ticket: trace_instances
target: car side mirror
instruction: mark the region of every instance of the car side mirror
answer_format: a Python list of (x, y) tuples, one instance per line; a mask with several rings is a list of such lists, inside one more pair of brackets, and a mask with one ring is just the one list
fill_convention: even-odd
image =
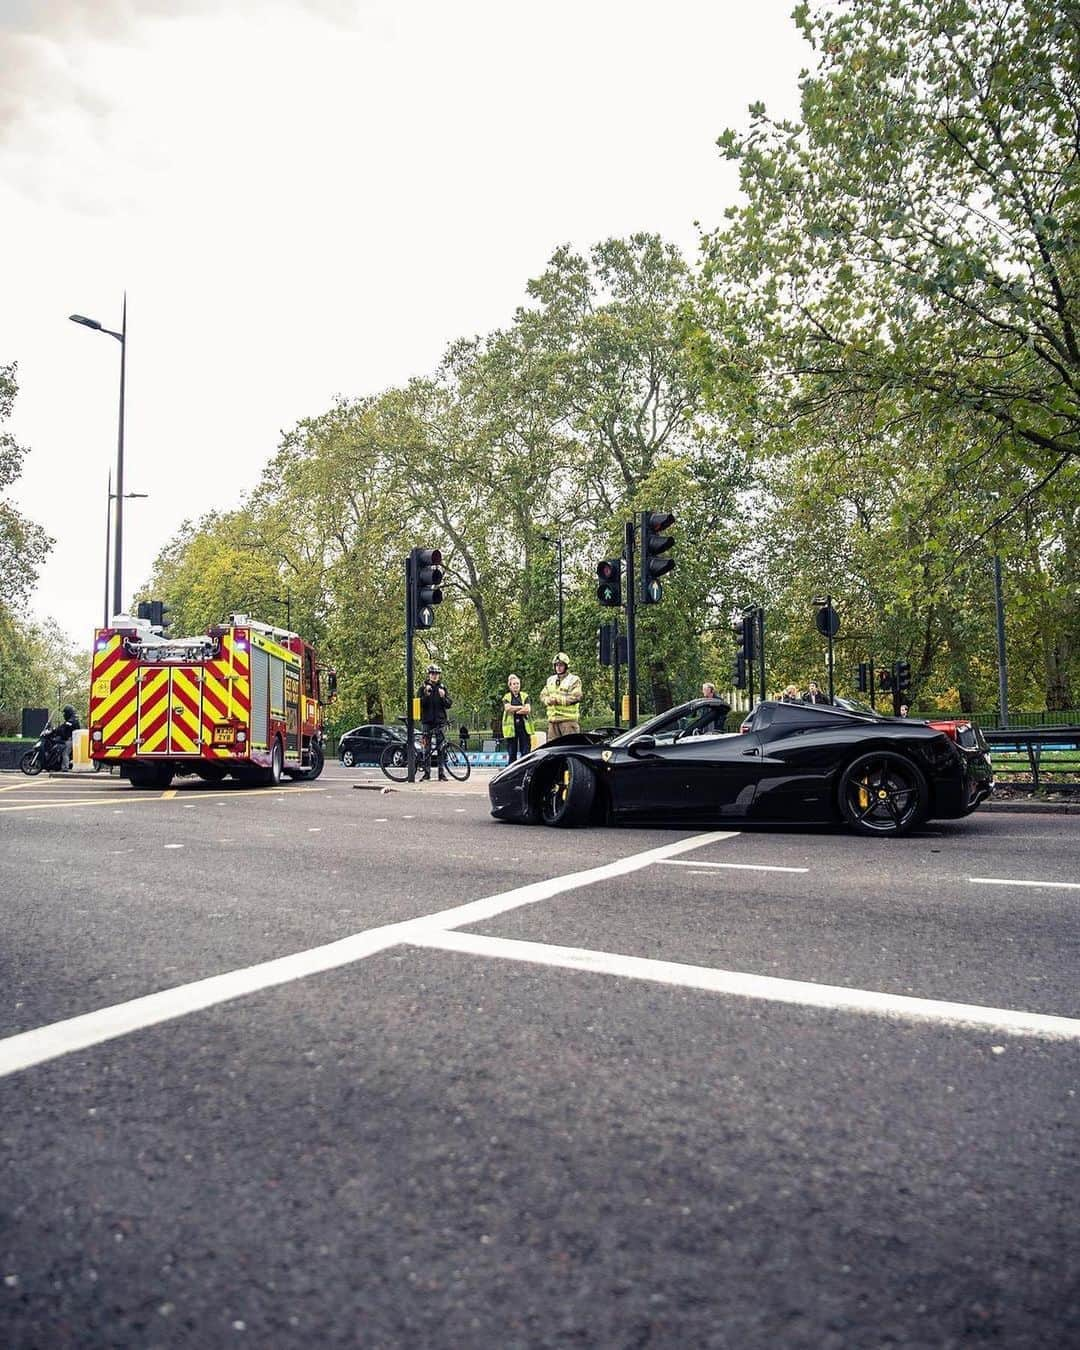
[(634, 741), (628, 746), (628, 753), (634, 757), (642, 757), (655, 753), (656, 747), (656, 741), (654, 736), (650, 735), (643, 735)]

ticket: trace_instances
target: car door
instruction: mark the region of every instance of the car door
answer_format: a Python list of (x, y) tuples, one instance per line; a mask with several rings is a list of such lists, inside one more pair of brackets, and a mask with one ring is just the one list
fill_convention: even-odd
[(388, 738), (384, 727), (370, 724), (360, 727), (357, 745), (357, 758), (359, 763), (369, 765), (378, 763), (382, 751)]
[(617, 752), (618, 762), (611, 767), (613, 805), (616, 815), (627, 820), (685, 820), (691, 822), (743, 817), (750, 810), (761, 766), (760, 737), (755, 733), (710, 733), (655, 737), (652, 744), (631, 745)]

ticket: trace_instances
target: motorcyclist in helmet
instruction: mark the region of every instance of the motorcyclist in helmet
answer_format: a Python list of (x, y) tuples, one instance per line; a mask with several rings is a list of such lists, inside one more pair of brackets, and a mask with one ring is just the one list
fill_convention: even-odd
[(53, 738), (59, 745), (61, 757), (61, 772), (70, 772), (72, 765), (72, 747), (73, 733), (80, 725), (74, 708), (70, 705), (66, 705), (63, 709), (63, 719), (55, 729), (53, 733)]

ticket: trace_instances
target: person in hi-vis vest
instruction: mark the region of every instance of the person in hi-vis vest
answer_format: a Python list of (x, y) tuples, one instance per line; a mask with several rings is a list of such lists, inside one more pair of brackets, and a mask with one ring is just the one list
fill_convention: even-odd
[(570, 672), (568, 655), (564, 652), (558, 652), (553, 660), (553, 673), (546, 682), (540, 696), (541, 703), (546, 707), (548, 720), (547, 733), (548, 742), (563, 736), (580, 732), (580, 705), (582, 698), (582, 687), (580, 677)]

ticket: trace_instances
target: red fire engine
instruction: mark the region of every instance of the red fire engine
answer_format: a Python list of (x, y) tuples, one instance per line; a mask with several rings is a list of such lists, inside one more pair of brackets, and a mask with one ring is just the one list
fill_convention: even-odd
[(112, 626), (96, 630), (92, 660), (89, 712), (90, 759), (104, 767), (115, 764), (134, 787), (166, 788), (176, 774), (193, 773), (213, 783), (229, 776), (250, 783), (279, 784), (283, 777), (317, 779), (324, 765), (324, 704), (335, 692), (336, 675), (319, 667), (315, 649), (297, 634), (235, 614), (226, 623), (190, 638), (165, 637), (143, 620), (117, 615)]

